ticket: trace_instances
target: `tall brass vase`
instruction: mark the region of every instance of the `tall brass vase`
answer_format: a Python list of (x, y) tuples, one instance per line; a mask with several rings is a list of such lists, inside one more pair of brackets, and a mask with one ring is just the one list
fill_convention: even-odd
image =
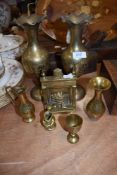
[(107, 79), (103, 77), (96, 77), (90, 80), (90, 84), (91, 84), (95, 91), (94, 97), (90, 100), (86, 107), (86, 112), (89, 118), (95, 120), (99, 119), (104, 113), (105, 111), (105, 105), (102, 98), (103, 91), (104, 91), (110, 88), (111, 84), (111, 82)]
[(41, 98), (40, 89), (40, 83), (39, 85), (40, 80), (40, 76), (41, 72), (43, 72), (47, 69), (48, 61), (48, 53), (44, 48), (40, 46), (38, 39), (38, 23), (34, 24), (36, 25), (31, 24), (33, 25), (26, 24), (25, 27), (25, 29), (27, 33), (28, 39), (28, 46), (24, 52), (22, 58), (22, 63), (25, 70), (27, 74), (31, 74), (35, 75), (38, 80), (38, 82), (37, 86), (32, 89), (31, 94), (32, 98), (36, 100), (40, 100)]
[(92, 71), (91, 69), (93, 68), (95, 71), (96, 67), (97, 54), (95, 52), (87, 50), (82, 42), (82, 37), (83, 29), (85, 24), (83, 23), (71, 23), (69, 24), (70, 36), (70, 43), (66, 50), (63, 52), (62, 57), (62, 62), (65, 73), (75, 72), (76, 76), (78, 77), (86, 73), (88, 73)]

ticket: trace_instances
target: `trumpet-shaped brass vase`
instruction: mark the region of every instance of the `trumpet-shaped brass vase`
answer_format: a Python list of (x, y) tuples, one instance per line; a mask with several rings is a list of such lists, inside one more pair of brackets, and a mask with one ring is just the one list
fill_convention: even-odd
[(67, 129), (69, 133), (67, 136), (67, 138), (68, 142), (74, 144), (78, 142), (79, 141), (79, 137), (77, 133), (80, 129), (82, 125), (83, 121), (83, 119), (79, 116), (76, 114), (69, 114), (66, 118), (66, 124), (68, 129)]
[(110, 88), (111, 84), (111, 82), (107, 79), (103, 77), (98, 76), (96, 77), (91, 79), (89, 83), (90, 83), (90, 85), (94, 88), (95, 92), (94, 96), (89, 102), (86, 107), (86, 112), (89, 118), (96, 120), (98, 119), (104, 114), (105, 110), (105, 105), (102, 99), (102, 95), (103, 91), (108, 90)]

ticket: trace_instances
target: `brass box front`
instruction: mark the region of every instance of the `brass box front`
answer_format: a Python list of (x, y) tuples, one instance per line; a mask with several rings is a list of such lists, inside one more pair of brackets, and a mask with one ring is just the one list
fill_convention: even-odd
[(43, 99), (44, 106), (47, 106), (45, 107), (51, 106), (51, 110), (53, 113), (60, 112), (69, 112), (73, 111), (76, 107), (76, 78), (61, 78), (50, 76), (42, 78), (41, 79), (42, 97)]

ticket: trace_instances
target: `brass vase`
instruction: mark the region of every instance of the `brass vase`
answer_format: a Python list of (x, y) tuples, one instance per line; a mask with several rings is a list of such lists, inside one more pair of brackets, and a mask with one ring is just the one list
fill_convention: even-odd
[[(87, 50), (82, 42), (82, 35), (85, 24), (86, 23), (71, 23), (67, 26), (69, 26), (70, 34), (70, 43), (66, 50), (63, 51), (62, 58), (62, 63), (65, 73), (67, 73), (67, 74), (72, 72), (76, 74), (77, 78), (78, 77), (82, 75), (91, 71), (91, 66), (92, 68), (96, 69), (96, 65), (97, 55), (94, 51), (91, 51)], [(95, 64), (95, 68), (94, 67)]]
[(111, 82), (107, 79), (103, 77), (98, 76), (96, 77), (91, 79), (89, 83), (90, 83), (90, 85), (94, 88), (95, 92), (94, 96), (89, 102), (86, 107), (86, 112), (89, 118), (95, 120), (99, 119), (104, 113), (105, 111), (105, 105), (102, 98), (103, 91), (108, 90), (111, 86)]
[(35, 74), (36, 77), (38, 81), (37, 87), (36, 85), (31, 91), (31, 95), (33, 99), (37, 100), (41, 100), (40, 87), (40, 78), (41, 72), (46, 70), (47, 69), (48, 53), (45, 49), (41, 47), (38, 41), (38, 24), (37, 24), (33, 26), (27, 26), (26, 31), (27, 31), (28, 41), (28, 46), (24, 53), (22, 57), (22, 63), (26, 72), (29, 74)]
[(17, 20), (17, 24), (18, 23), (23, 26), (25, 31), (26, 31), (28, 39), (28, 45), (24, 52), (22, 56), (22, 63), (26, 73), (30, 75), (32, 75), (36, 76), (37, 82), (38, 82), (36, 87), (34, 87), (31, 91), (31, 95), (33, 99), (37, 100), (41, 100), (40, 87), (40, 77), (42, 72), (45, 72), (46, 68), (47, 70), (48, 62), (48, 53), (40, 44), (38, 40), (38, 29), (39, 25), (43, 19), (45, 17), (41, 16), (38, 16), (34, 14), (29, 16), (25, 15), (23, 15)]

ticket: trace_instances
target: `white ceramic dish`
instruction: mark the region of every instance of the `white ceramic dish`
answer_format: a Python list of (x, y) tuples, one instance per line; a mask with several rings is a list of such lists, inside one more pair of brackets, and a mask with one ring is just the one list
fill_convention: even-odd
[(4, 60), (4, 58), (15, 59), (21, 56), (24, 50), (24, 48), (23, 44), (24, 40), (22, 36), (16, 35), (4, 35), (0, 34), (0, 55)]
[(1, 79), (0, 80), (0, 96), (2, 96), (6, 94), (5, 87), (9, 86), (13, 87), (19, 84), (23, 79), (24, 72), (23, 69), (22, 65), (17, 61), (16, 60), (4, 59), (3, 61), (5, 68), (5, 73)]

